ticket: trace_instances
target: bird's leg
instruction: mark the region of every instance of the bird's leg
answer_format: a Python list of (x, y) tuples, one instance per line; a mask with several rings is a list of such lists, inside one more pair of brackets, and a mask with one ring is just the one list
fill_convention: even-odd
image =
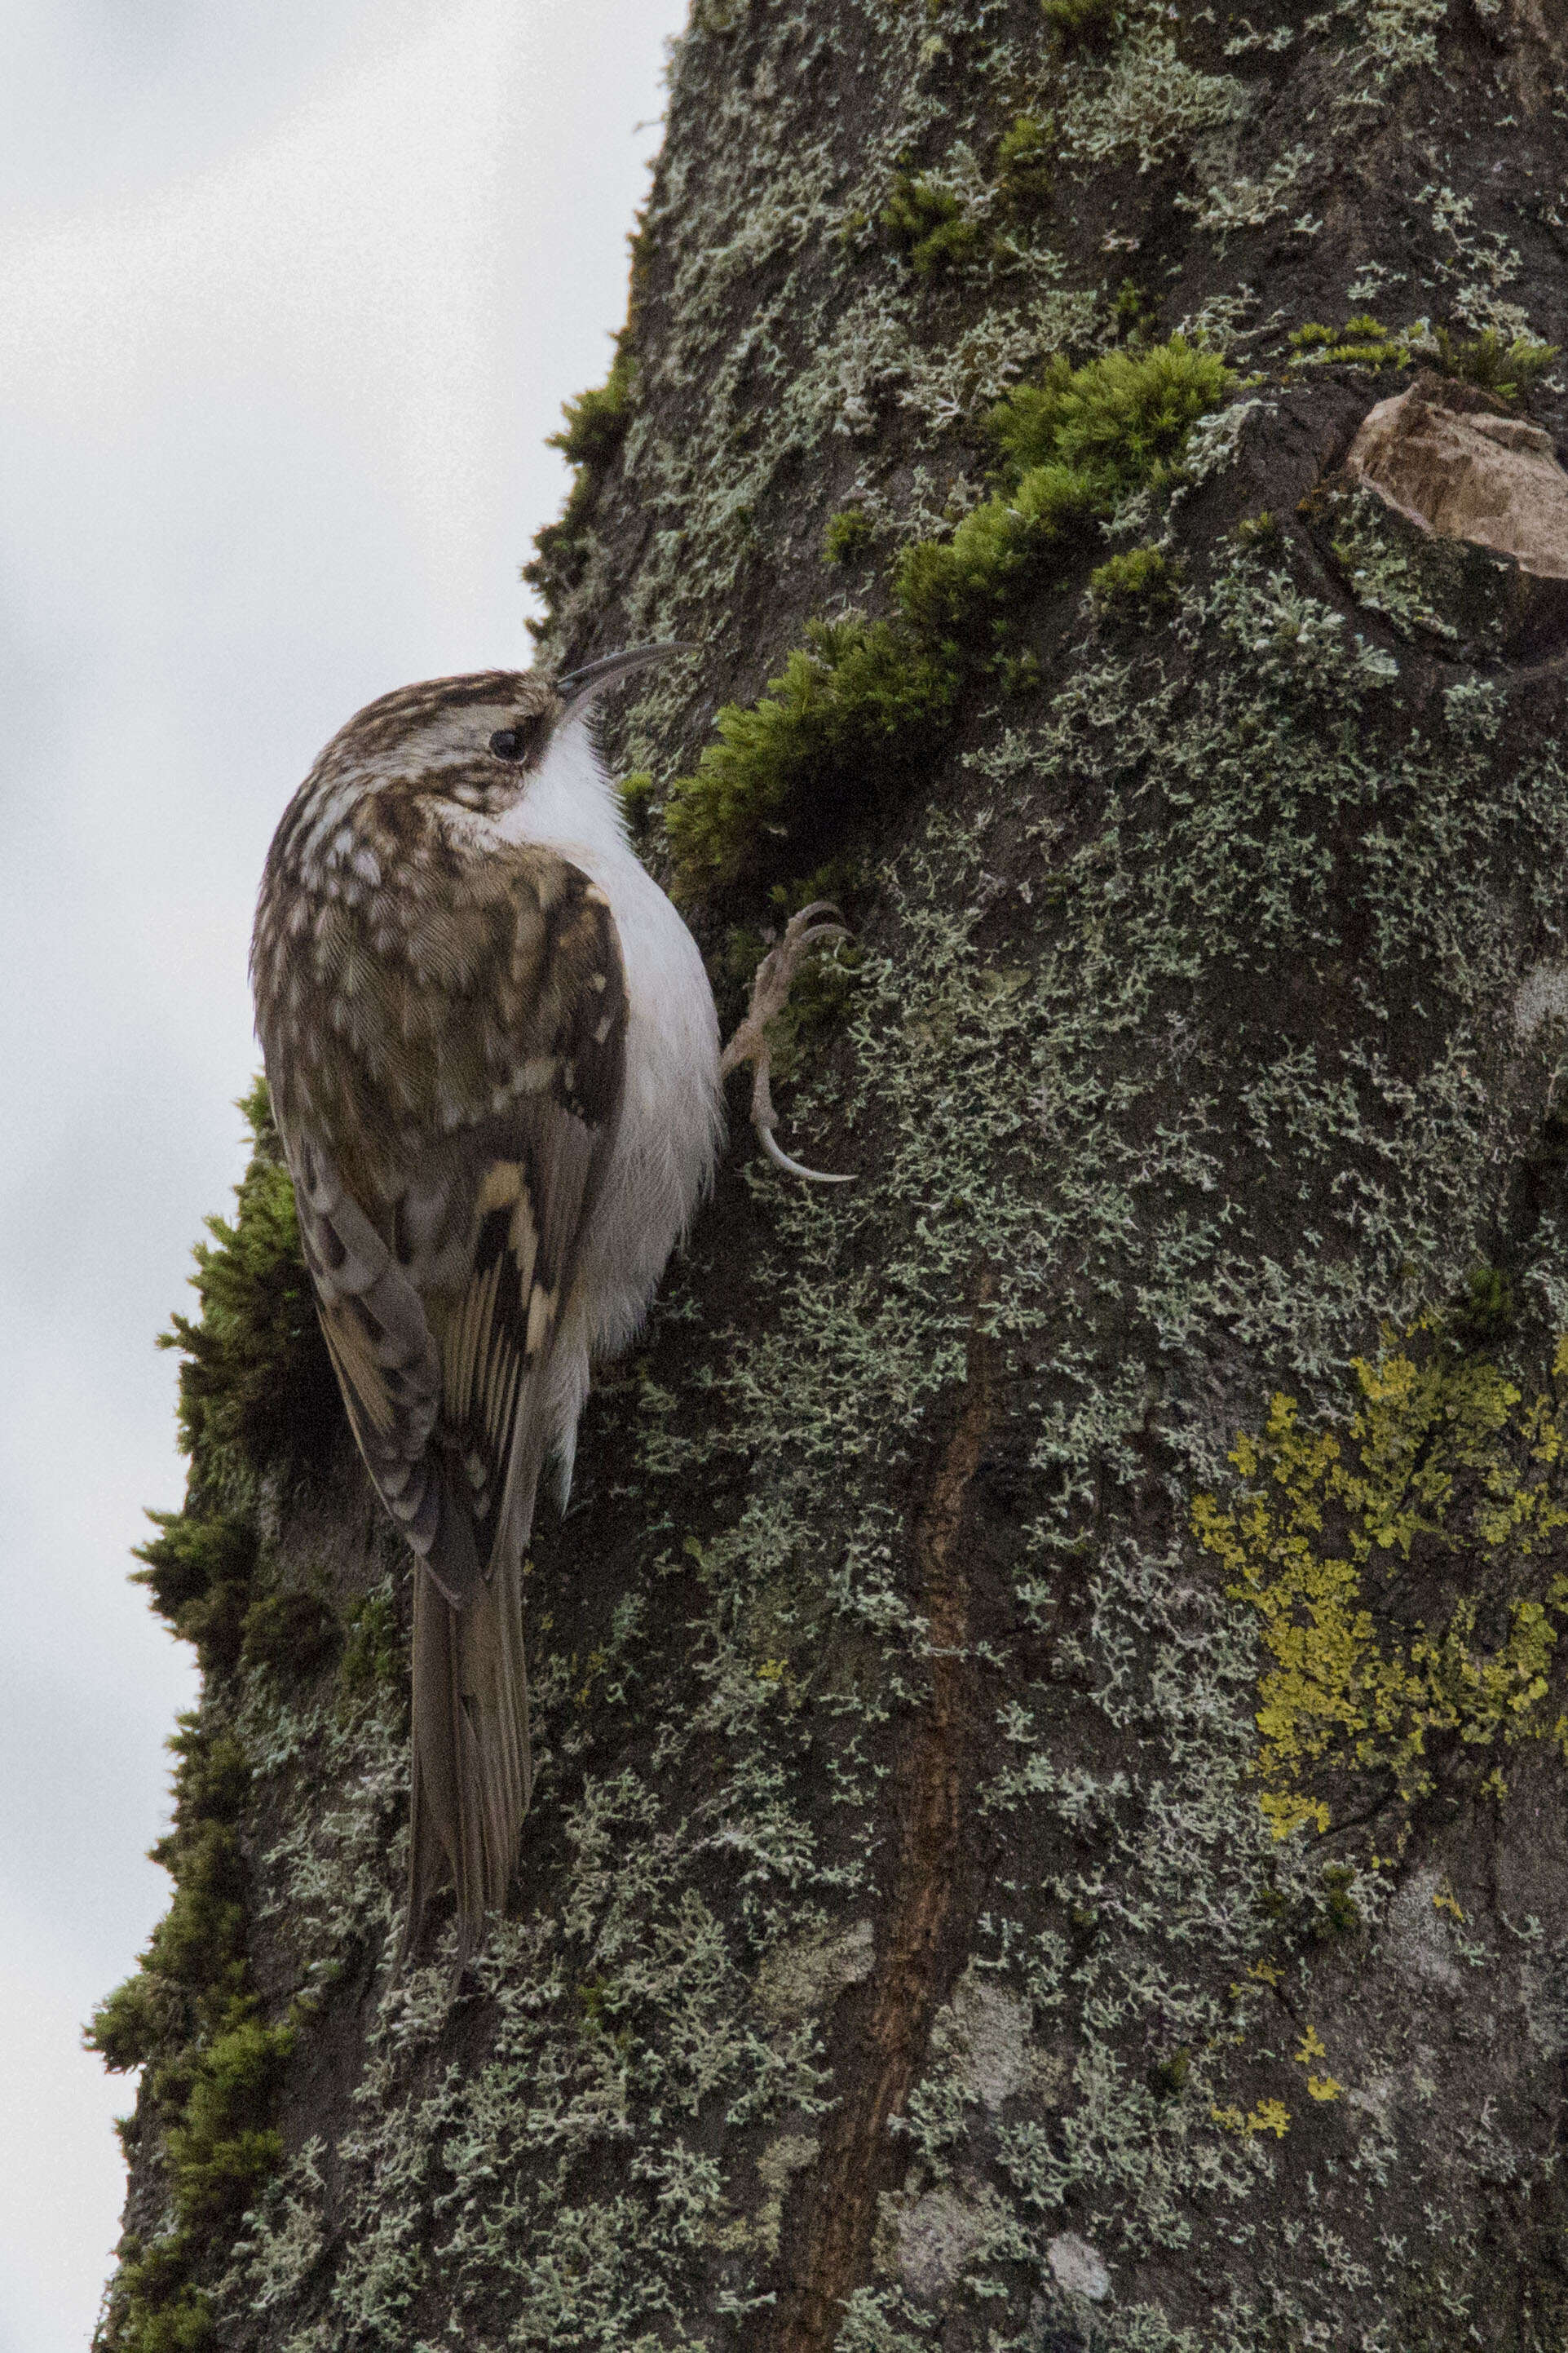
[(826, 902), (816, 902), (791, 917), (782, 938), (760, 964), (753, 979), (747, 1013), (724, 1050), (721, 1062), (721, 1079), (749, 1061), (754, 1068), (750, 1117), (766, 1155), (781, 1170), (808, 1182), (838, 1183), (854, 1181), (852, 1176), (818, 1172), (803, 1166), (783, 1152), (774, 1138), (775, 1117), (770, 1089), (770, 1050), (765, 1025), (785, 1007), (797, 968), (806, 950), (821, 941), (852, 937), (836, 907)]

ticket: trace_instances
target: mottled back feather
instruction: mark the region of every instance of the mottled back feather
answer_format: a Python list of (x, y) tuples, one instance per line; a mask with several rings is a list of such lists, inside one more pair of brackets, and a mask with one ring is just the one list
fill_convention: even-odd
[(252, 958), (258, 1022), (276, 1113), (295, 1183), (305, 1255), (353, 1434), (377, 1491), (428, 1573), (416, 1577), (410, 1943), (442, 1875), (455, 1880), (464, 1948), (505, 1894), (530, 1781), (520, 1586), (538, 1479), (549, 1444), (552, 1352), (570, 1300), (582, 1238), (612, 1149), (623, 1089), (627, 994), (616, 928), (603, 893), (555, 852), (527, 843), (469, 845), (451, 816), (456, 781), (447, 773), (443, 804), (407, 787), (361, 793), (339, 833), (326, 834), (320, 811), (331, 777), (307, 787), (279, 829), (265, 879)]

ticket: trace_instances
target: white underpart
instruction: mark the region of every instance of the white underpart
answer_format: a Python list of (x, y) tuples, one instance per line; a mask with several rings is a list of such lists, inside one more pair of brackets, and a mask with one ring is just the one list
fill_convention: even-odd
[(618, 796), (592, 744), (582, 705), (560, 727), (514, 807), (490, 823), (500, 839), (548, 846), (583, 871), (605, 893), (619, 937), (629, 997), (625, 1092), (613, 1157), (584, 1242), (572, 1311), (558, 1337), (552, 1415), (563, 1502), (569, 1491), (577, 1421), (588, 1390), (590, 1356), (617, 1355), (639, 1330), (666, 1263), (710, 1183), (723, 1129), (718, 1018), (700, 951), (677, 910), (639, 862), (629, 842)]

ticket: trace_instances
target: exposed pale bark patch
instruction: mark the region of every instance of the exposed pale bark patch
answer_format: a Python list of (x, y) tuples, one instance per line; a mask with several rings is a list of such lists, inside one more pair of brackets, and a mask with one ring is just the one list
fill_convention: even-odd
[(1568, 476), (1558, 462), (1551, 435), (1523, 418), (1494, 413), (1483, 396), (1424, 375), (1405, 393), (1374, 406), (1356, 436), (1345, 469), (1422, 531), (1469, 543), (1512, 558), (1525, 574), (1553, 581), (1568, 577)]

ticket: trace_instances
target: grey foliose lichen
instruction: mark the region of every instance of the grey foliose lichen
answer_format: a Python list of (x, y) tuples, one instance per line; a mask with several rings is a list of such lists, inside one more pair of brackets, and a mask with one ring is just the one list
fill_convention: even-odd
[[(719, 701), (752, 702), (816, 617), (889, 610), (889, 565), (997, 494), (985, 413), (1047, 364), (1204, 335), (1244, 373), (1152, 505), (1089, 518), (1056, 575), (967, 669), (950, 730), (887, 796), (815, 811), (797, 873), (836, 858), (859, 946), (795, 1041), (784, 1121), (855, 1187), (802, 1194), (739, 1152), (640, 1345), (590, 1405), (574, 1514), (541, 1527), (527, 1588), (538, 1757), (514, 1906), (458, 1989), (440, 1949), (393, 1968), (401, 1862), (400, 1570), (284, 1495), (278, 1533), (357, 1615), (341, 1660), (293, 1692), (258, 1671), (225, 1702), (247, 1758), (250, 1967), (270, 2010), (310, 1993), (278, 2112), (283, 2163), (203, 2274), (214, 2326), (234, 2348), (653, 2347), (1224, 2348), (1554, 2344), (1557, 2100), (1542, 2070), (1562, 2045), (1563, 1891), (1552, 1746), (1520, 1752), (1500, 1796), (1440, 1757), (1430, 1807), (1399, 1827), (1358, 1770), (1284, 1833), (1260, 1803), (1258, 1613), (1194, 1531), (1198, 1497), (1238, 1494), (1237, 1448), (1283, 1393), (1316, 1440), (1347, 1448), (1358, 1360), (1492, 1270), (1490, 1335), (1526, 1395), (1568, 1316), (1557, 1113), (1568, 803), (1554, 678), (1465, 662), (1405, 608), (1395, 559), (1297, 512), (1384, 385), (1352, 360), (1289, 373), (1289, 331), (1351, 312), (1370, 269), (1409, 280), (1406, 110), (1444, 150), (1430, 172), (1472, 209), (1430, 228), (1434, 253), (1503, 233), (1492, 146), (1454, 111), (1492, 70), (1428, 0), (1308, 12), (1100, 10), (1076, 33), (1025, 0), (700, 8), (672, 59), (669, 132), (638, 240), (616, 433), (589, 451), (545, 645), (699, 638), (701, 676), (664, 678), (612, 731), (651, 797), (694, 766)], [(1169, 598), (1131, 630), (1087, 593), (1091, 572), (1131, 540), (1159, 546)], [(715, 957), (778, 918), (766, 896), (692, 909)], [(925, 1835), (947, 1856), (924, 1944), (914, 1934)], [(1540, 51), (1527, 26), (1494, 69), (1528, 95)], [(867, 516), (825, 572), (827, 519)], [(866, 2053), (906, 2070), (879, 2110)], [(1544, 158), (1562, 140), (1545, 100), (1527, 118)]]

